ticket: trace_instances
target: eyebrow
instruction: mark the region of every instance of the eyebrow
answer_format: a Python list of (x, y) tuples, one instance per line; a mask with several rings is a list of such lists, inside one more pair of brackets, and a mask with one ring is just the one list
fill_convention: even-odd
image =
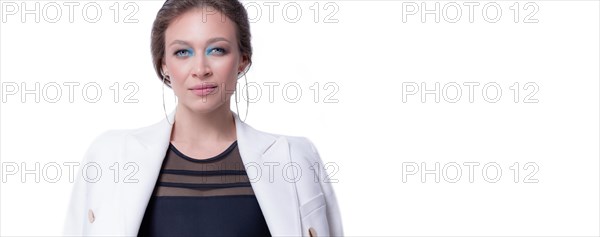
[[(209, 44), (220, 41), (225, 41), (230, 43), (230, 41), (225, 38), (221, 37), (214, 37), (216, 38), (212, 38), (208, 40), (207, 39), (207, 44)], [(185, 41), (181, 40), (174, 40), (169, 46), (176, 44), (180, 44), (190, 46), (191, 44)]]

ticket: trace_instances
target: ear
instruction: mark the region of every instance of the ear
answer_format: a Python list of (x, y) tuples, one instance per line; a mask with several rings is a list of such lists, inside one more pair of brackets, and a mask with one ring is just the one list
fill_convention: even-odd
[(238, 74), (245, 71), (248, 65), (248, 60), (246, 56), (242, 56), (240, 62), (238, 69)]
[(162, 71), (164, 75), (169, 75), (168, 69), (164, 61), (164, 59), (161, 61), (163, 62), (162, 65)]

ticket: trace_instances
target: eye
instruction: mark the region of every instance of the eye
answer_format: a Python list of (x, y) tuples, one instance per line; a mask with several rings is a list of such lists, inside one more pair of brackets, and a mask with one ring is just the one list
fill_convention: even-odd
[(214, 47), (216, 48), (211, 48), (207, 49), (207, 50), (206, 54), (210, 54), (214, 52), (214, 53), (218, 55), (222, 55), (226, 54), (227, 51), (225, 49), (218, 47)]
[(184, 57), (193, 56), (193, 51), (192, 51), (188, 49), (184, 49), (180, 50), (177, 50), (174, 54), (175, 56), (180, 57)]

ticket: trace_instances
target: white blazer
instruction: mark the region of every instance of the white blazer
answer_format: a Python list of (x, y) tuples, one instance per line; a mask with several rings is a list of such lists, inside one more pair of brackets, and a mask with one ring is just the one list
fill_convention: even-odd
[[(159, 174), (163, 160), (169, 145), (172, 126), (165, 119), (150, 126), (132, 130), (111, 130), (102, 134), (95, 139), (86, 152), (73, 188), (63, 231), (64, 235), (86, 236), (93, 235), (136, 236)], [(238, 148), (256, 196), (272, 236), (343, 236), (342, 223), (336, 198), (317, 150), (310, 140), (304, 137), (279, 135), (258, 131), (240, 120), (237, 114), (233, 113), (235, 122)], [(168, 115), (170, 121), (174, 121), (174, 111)]]

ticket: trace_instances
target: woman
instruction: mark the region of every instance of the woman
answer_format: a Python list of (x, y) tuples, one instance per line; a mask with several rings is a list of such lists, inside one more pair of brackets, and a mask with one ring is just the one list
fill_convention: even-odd
[(241, 121), (238, 115), (230, 110), (230, 99), (235, 90), (237, 80), (246, 74), (251, 64), (252, 51), (247, 13), (237, 0), (168, 0), (159, 11), (153, 26), (151, 46), (155, 71), (165, 85), (171, 87), (178, 99), (176, 109), (159, 122), (150, 126), (133, 130), (112, 130), (96, 138), (86, 153), (72, 195), (64, 231), (64, 235), (175, 236), (343, 236), (338, 204), (317, 150), (307, 138), (274, 134), (259, 131)]

